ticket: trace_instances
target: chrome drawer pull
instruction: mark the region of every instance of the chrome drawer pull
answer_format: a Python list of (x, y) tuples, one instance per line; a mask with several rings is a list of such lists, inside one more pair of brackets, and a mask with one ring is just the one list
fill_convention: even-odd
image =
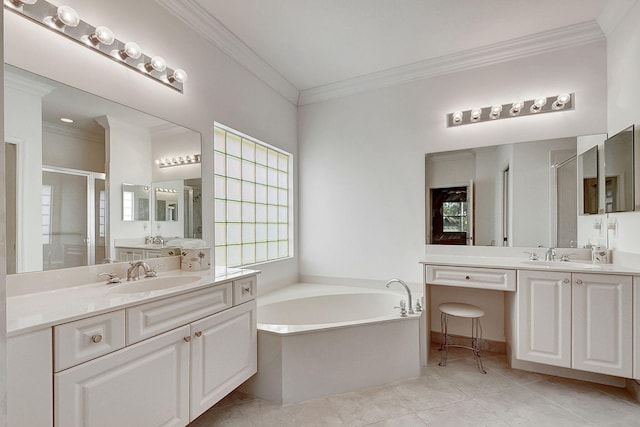
[(566, 283), (564, 284), (569, 283), (570, 283), (570, 280), (567, 278), (566, 277), (563, 281), (563, 283)]
[(184, 336), (184, 341), (188, 343), (189, 342), (191, 341), (191, 337), (190, 336), (186, 336), (185, 338)]
[(201, 337), (202, 335), (202, 331), (197, 331), (196, 333), (195, 331), (195, 336), (197, 337)]
[(583, 281), (579, 279), (577, 279), (576, 282), (576, 284), (581, 285), (583, 284)]
[(468, 274), (466, 277), (465, 275), (465, 280), (470, 280), (470, 276)]
[(98, 334), (91, 336), (91, 341), (94, 343), (99, 343), (103, 340), (103, 336), (99, 334)]
[(251, 293), (251, 287), (242, 287), (242, 295), (249, 294)]

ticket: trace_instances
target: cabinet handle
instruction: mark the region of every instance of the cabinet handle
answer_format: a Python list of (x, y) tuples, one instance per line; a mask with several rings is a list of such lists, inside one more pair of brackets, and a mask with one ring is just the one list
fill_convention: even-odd
[(582, 285), (583, 283), (583, 281), (579, 279), (577, 279), (575, 283), (579, 285)]
[(191, 341), (191, 337), (190, 336), (186, 336), (185, 338), (184, 336), (184, 341), (188, 343), (189, 342)]
[(563, 283), (566, 283), (564, 284), (569, 283), (570, 283), (570, 280), (567, 278), (566, 277), (563, 281)]
[(195, 331), (195, 336), (197, 337), (201, 337), (202, 335), (202, 331), (197, 331), (196, 333)]
[(103, 336), (99, 334), (98, 334), (91, 336), (91, 341), (94, 343), (99, 343), (103, 340)]
[(470, 276), (468, 274), (466, 277), (465, 275), (465, 280), (470, 280)]
[(249, 294), (251, 293), (251, 287), (242, 287), (242, 295)]

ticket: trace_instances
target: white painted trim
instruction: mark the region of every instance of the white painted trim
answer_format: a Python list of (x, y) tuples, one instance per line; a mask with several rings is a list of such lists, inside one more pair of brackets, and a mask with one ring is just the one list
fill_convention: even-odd
[[(16, 202), (16, 218), (24, 218), (24, 213), (26, 208), (24, 198), (25, 190), (24, 185), (24, 178), (23, 174), (25, 169), (25, 164), (27, 160), (24, 152), (25, 150), (24, 146), (25, 142), (23, 139), (9, 136), (5, 138), (5, 143), (16, 145)], [(25, 221), (16, 221), (16, 238), (15, 242), (16, 246), (15, 250), (16, 256), (16, 272), (23, 272), (25, 269), (24, 261), (27, 257), (25, 241)], [(5, 77), (8, 75), (5, 72)]]
[(192, 29), (221, 50), (293, 104), (297, 105), (299, 94), (299, 90), (269, 64), (261, 58), (249, 47), (219, 21), (193, 0), (183, 0), (179, 2), (172, 0), (155, 0), (158, 4), (187, 24)]
[(419, 62), (357, 77), (301, 91), (298, 105), (306, 105), (376, 89), (400, 84), (412, 81), (508, 61), (567, 48), (605, 40), (605, 36), (596, 21), (589, 21), (583, 23), (522, 37), (511, 40), (457, 53), (434, 58)]

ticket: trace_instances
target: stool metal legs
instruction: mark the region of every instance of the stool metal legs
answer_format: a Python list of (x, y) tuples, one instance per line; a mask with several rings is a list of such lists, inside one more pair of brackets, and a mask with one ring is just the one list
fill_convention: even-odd
[(471, 318), (472, 322), (471, 327), (471, 341), (470, 346), (468, 346), (453, 344), (448, 333), (448, 314), (441, 312), (441, 326), (442, 342), (439, 351), (444, 351), (439, 366), (446, 366), (447, 362), (449, 347), (456, 347), (468, 349), (472, 351), (474, 355), (480, 373), (486, 374), (486, 370), (484, 369), (480, 353), (480, 349), (482, 338), (482, 329), (479, 317)]

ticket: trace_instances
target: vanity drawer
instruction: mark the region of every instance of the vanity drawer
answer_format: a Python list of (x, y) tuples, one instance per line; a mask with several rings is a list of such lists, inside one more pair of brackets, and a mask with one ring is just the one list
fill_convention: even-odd
[(121, 310), (114, 312), (106, 313), (53, 327), (54, 351), (54, 371), (57, 372), (125, 347), (125, 310)]
[(492, 289), (504, 291), (516, 291), (516, 270), (486, 268), (464, 267), (450, 266), (428, 265), (427, 268), (426, 280), (427, 284), (452, 286), (485, 289)]
[(257, 281), (255, 276), (254, 276), (243, 279), (237, 280), (233, 282), (233, 305), (235, 306), (254, 299), (255, 298), (256, 284)]
[(232, 307), (232, 282), (201, 290), (133, 307), (126, 309), (127, 317), (127, 345), (129, 345), (189, 323), (228, 308)]

